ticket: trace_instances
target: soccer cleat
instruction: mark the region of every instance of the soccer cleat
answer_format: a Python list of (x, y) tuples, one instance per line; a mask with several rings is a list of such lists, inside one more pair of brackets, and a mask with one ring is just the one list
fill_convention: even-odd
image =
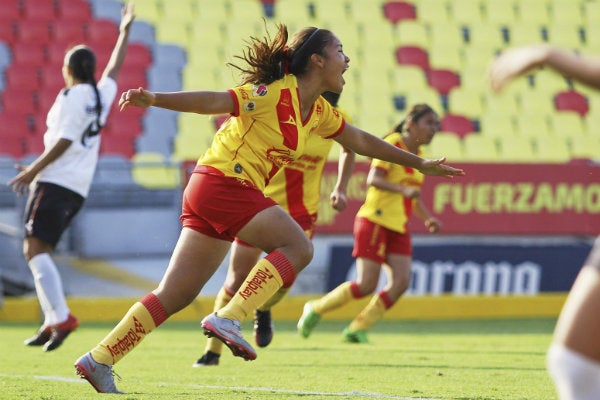
[(120, 378), (113, 370), (111, 365), (102, 364), (95, 361), (92, 357), (90, 351), (79, 358), (75, 363), (76, 372), (82, 379), (86, 379), (94, 388), (99, 393), (117, 393), (122, 394), (122, 392), (117, 389), (114, 380), (114, 376), (120, 379)]
[(220, 363), (219, 362), (220, 355), (211, 351), (208, 351), (192, 365), (195, 368), (207, 366), (216, 366)]
[(54, 350), (59, 347), (70, 333), (76, 329), (79, 325), (79, 321), (73, 316), (70, 313), (67, 320), (51, 327), (52, 333), (50, 339), (45, 343), (44, 347), (44, 351), (50, 351)]
[(352, 332), (347, 328), (345, 328), (342, 335), (343, 335), (344, 339), (345, 342), (354, 343), (359, 343), (361, 344), (368, 343), (367, 335), (365, 330), (359, 330)]
[(306, 302), (303, 308), (303, 313), (297, 324), (297, 328), (300, 335), (305, 338), (309, 337), (312, 331), (320, 321), (321, 317), (318, 313), (315, 312), (312, 306), (312, 302)]
[(263, 311), (259, 310), (255, 310), (254, 317), (254, 337), (256, 344), (260, 347), (265, 347), (269, 345), (272, 340), (273, 336), (274, 327), (272, 322), (270, 310)]
[(244, 339), (241, 333), (240, 325), (239, 321), (218, 317), (216, 311), (203, 319), (201, 325), (204, 330), (204, 334), (209, 337), (215, 337), (224, 343), (232, 352), (234, 356), (242, 357), (246, 360), (252, 360), (256, 359), (256, 353), (252, 346)]
[(24, 344), (28, 346), (41, 346), (50, 340), (52, 333), (52, 329), (48, 326), (42, 326), (35, 335), (25, 340)]

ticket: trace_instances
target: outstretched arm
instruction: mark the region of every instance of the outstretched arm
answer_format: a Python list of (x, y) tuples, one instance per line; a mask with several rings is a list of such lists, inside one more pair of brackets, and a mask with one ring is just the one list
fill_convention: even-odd
[(342, 132), (334, 138), (343, 146), (354, 151), (359, 154), (369, 157), (379, 159), (401, 165), (403, 165), (417, 169), (424, 174), (450, 177), (453, 176), (461, 176), (465, 174), (463, 170), (452, 167), (444, 164), (445, 158), (435, 159), (424, 159), (410, 152), (401, 149), (386, 142), (380, 138), (357, 128), (347, 123)]
[(133, 21), (135, 19), (133, 3), (128, 3), (123, 7), (122, 14), (122, 18), (119, 29), (120, 33), (108, 63), (103, 73), (102, 77), (109, 77), (116, 80), (119, 72), (123, 64), (125, 57), (130, 29)]
[(128, 107), (133, 106), (145, 108), (152, 106), (168, 109), (180, 112), (192, 112), (202, 114), (230, 114), (235, 111), (233, 98), (229, 92), (196, 91), (176, 92), (164, 93), (147, 91), (141, 87), (137, 89), (131, 89), (123, 92), (119, 101), (119, 106), (121, 111)]
[(511, 49), (503, 53), (494, 61), (490, 70), (490, 77), (492, 88), (496, 91), (500, 91), (504, 86), (517, 77), (523, 75), (536, 68), (548, 67), (561, 74), (597, 89), (600, 89), (600, 59), (582, 56), (572, 52), (548, 45), (530, 45)]

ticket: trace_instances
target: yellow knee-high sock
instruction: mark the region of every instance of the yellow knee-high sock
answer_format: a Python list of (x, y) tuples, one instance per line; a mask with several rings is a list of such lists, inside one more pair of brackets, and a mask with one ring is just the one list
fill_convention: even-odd
[(227, 305), (216, 312), (219, 317), (241, 321), (253, 312), (258, 306), (264, 304), (281, 286), (291, 286), (295, 278), (295, 272), (293, 267), (284, 255), (278, 251), (274, 251), (258, 262), (251, 271), (243, 284)]
[(373, 296), (367, 305), (350, 324), (348, 328), (349, 332), (354, 332), (358, 330), (366, 330), (370, 328), (378, 321), (382, 318), (384, 314), (393, 304), (387, 293), (383, 291)]
[(127, 354), (136, 346), (153, 330), (165, 321), (168, 317), (164, 308), (156, 296), (151, 292), (132, 306), (127, 313), (117, 325), (91, 352), (93, 359), (99, 363), (111, 365), (116, 363)]
[[(216, 311), (228, 304), (232, 297), (232, 294), (224, 287), (222, 287), (216, 297), (213, 310)], [(207, 341), (205, 348), (205, 353), (209, 351), (217, 354), (221, 354), (223, 343), (219, 340), (213, 337), (209, 337)]]
[(319, 299), (312, 302), (313, 309), (317, 314), (321, 315), (327, 312), (340, 307), (346, 304), (351, 300), (360, 298), (364, 296), (359, 291), (356, 282), (348, 281), (343, 283)]
[(282, 298), (288, 293), (291, 288), (292, 287), (284, 287), (282, 286), (272, 297), (265, 302), (262, 306), (258, 307), (258, 310), (263, 311), (267, 311), (271, 309), (274, 305), (281, 301)]

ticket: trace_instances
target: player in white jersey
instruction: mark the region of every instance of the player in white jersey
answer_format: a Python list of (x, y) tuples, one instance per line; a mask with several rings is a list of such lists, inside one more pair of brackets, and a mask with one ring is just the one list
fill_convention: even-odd
[(44, 135), (44, 152), (29, 165), (20, 167), (18, 175), (7, 183), (20, 195), (30, 188), (24, 217), (25, 229), (23, 252), (33, 275), (37, 294), (44, 317), (44, 322), (36, 334), (24, 342), (30, 346), (43, 346), (44, 351), (51, 351), (60, 346), (65, 338), (79, 325), (78, 320), (70, 313), (63, 290), (61, 279), (56, 266), (50, 255), (59, 241), (61, 236), (81, 207), (88, 194), (98, 159), (101, 129), (105, 122), (117, 92), (116, 79), (125, 57), (130, 27), (134, 19), (133, 4), (123, 7), (120, 33), (108, 63), (99, 82), (95, 81), (96, 60), (93, 51), (82, 44), (67, 50), (62, 70), (65, 86), (59, 93), (46, 118), (47, 129)]

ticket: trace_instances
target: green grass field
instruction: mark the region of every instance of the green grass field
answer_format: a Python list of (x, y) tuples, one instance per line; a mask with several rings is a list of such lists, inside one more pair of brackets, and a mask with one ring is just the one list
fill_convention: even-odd
[[(168, 322), (154, 332), (132, 353), (115, 366), (115, 370), (123, 379), (116, 385), (126, 393), (121, 399), (433, 399), (478, 400), (556, 400), (554, 388), (545, 369), (545, 352), (550, 342), (555, 319), (523, 319), (517, 320), (433, 321), (382, 321), (369, 334), (370, 343), (365, 345), (347, 344), (340, 340), (344, 322), (323, 321), (309, 339), (303, 339), (297, 335), (293, 321), (276, 322), (276, 333), (273, 343), (265, 349), (258, 349), (258, 359), (249, 363), (231, 356), (226, 347), (218, 367), (191, 368), (192, 363), (203, 353), (205, 341), (198, 323)], [(113, 324), (84, 324), (56, 351), (44, 354), (40, 348), (26, 348), (21, 342), (35, 332), (37, 326), (30, 323), (2, 323), (1, 328), (0, 355), (0, 399), (33, 399), (44, 400), (105, 398), (113, 396), (97, 394), (89, 384), (75, 375), (73, 361), (93, 346), (112, 328)], [(252, 341), (250, 322), (243, 325), (246, 337)]]

